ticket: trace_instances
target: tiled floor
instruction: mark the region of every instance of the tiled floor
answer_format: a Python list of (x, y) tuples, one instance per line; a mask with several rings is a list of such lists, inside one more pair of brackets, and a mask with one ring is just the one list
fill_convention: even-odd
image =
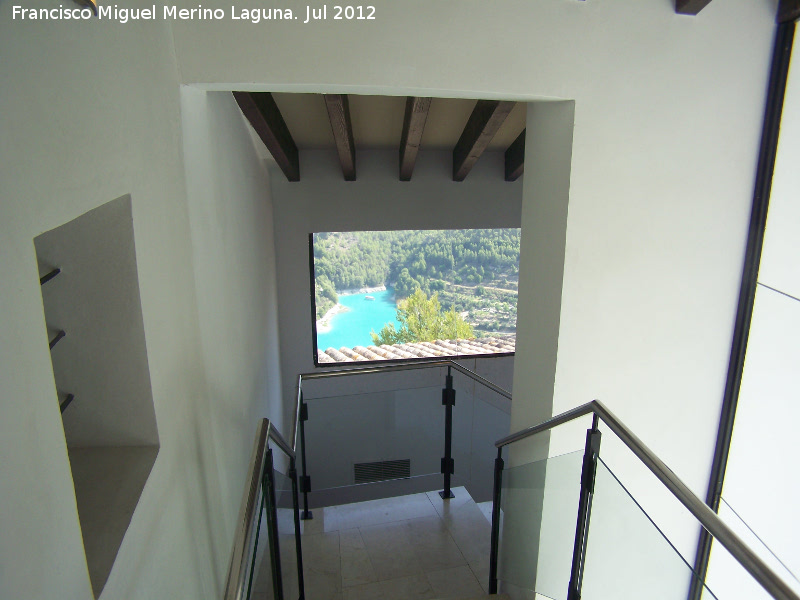
[[(488, 584), (490, 524), (484, 513), (464, 488), (455, 488), (455, 499), (443, 501), (436, 492), (316, 509), (313, 520), (302, 522), (302, 540), (306, 599), (311, 600), (424, 600), (455, 597), (468, 598), (485, 594)], [(294, 598), (294, 538), (281, 538), (281, 554), (286, 598)], [(266, 577), (258, 577), (254, 591), (267, 594), (264, 584)], [(292, 530), (287, 522), (286, 532)]]

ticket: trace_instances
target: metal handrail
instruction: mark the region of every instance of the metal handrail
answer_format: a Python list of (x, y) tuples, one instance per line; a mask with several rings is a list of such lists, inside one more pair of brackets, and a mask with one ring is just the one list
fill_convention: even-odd
[(499, 448), (548, 430), (590, 413), (597, 415), (609, 428), (648, 468), (659, 480), (692, 514), (711, 535), (718, 540), (754, 579), (760, 583), (765, 590), (778, 600), (800, 600), (799, 596), (751, 549), (700, 498), (624, 424), (607, 408), (596, 399), (588, 403), (558, 415), (539, 424), (522, 430), (498, 440), (494, 445)]
[(412, 363), (384, 365), (364, 367), (341, 368), (317, 372), (299, 374), (296, 389), (295, 420), (292, 435), (293, 448), (297, 449), (297, 439), (303, 381), (355, 375), (360, 375), (421, 369), (451, 367), (489, 389), (510, 400), (512, 399), (512, 394), (508, 391), (495, 384), (453, 360), (435, 360), (420, 360)]
[[(269, 438), (275, 442), (291, 459), (296, 459), (296, 454), (294, 450), (283, 437), (276, 428), (272, 427), (270, 422), (270, 426), (268, 432)], [(267, 418), (263, 420), (269, 421)]]
[(248, 470), (249, 478), (236, 526), (232, 555), (226, 582), (224, 596), (224, 600), (239, 600), (243, 598), (247, 582), (247, 563), (251, 547), (253, 546), (256, 517), (260, 509), (259, 490), (263, 479), (269, 439), (273, 441), (293, 460), (296, 453), (267, 418), (260, 419)]

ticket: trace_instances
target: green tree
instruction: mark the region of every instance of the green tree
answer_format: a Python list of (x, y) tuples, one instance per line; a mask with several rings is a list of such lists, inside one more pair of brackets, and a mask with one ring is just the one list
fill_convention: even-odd
[(315, 295), (316, 317), (318, 319), (322, 318), (327, 311), (338, 303), (338, 297), (333, 284), (325, 274), (319, 275), (315, 278)]
[(403, 268), (398, 277), (395, 286), (395, 294), (399, 297), (404, 298), (413, 294), (419, 287), (419, 282), (411, 277), (408, 269)]
[(386, 324), (379, 333), (371, 332), (373, 342), (378, 345), (425, 341), (434, 341), (438, 339), (475, 338), (472, 327), (456, 312), (454, 307), (449, 311), (443, 311), (436, 292), (429, 299), (422, 290), (417, 289), (413, 294), (398, 304), (397, 319), (401, 324), (400, 328), (396, 329), (393, 323)]

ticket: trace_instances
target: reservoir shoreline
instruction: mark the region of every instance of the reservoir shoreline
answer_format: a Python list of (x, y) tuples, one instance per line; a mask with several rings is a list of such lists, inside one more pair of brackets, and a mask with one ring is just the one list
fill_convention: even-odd
[(375, 292), (387, 291), (386, 285), (380, 285), (382, 286), (370, 287), (364, 287), (356, 289), (346, 289), (339, 292), (337, 290), (337, 296), (343, 296), (359, 294), (369, 294)]
[[(328, 310), (322, 318), (316, 321), (316, 329), (317, 333), (329, 333), (332, 328), (330, 322), (334, 316), (350, 309), (338, 303)], [(375, 287), (366, 287), (355, 289), (346, 289), (336, 293), (339, 296), (345, 296), (359, 294), (367, 294), (375, 292), (386, 291), (386, 286), (383, 285)]]
[[(348, 289), (338, 292), (341, 301), (326, 312), (322, 318), (316, 321), (316, 329), (318, 348), (325, 350), (333, 341), (332, 347), (362, 345), (366, 346), (372, 344), (368, 334), (370, 330), (378, 331), (386, 322), (396, 322), (396, 301), (392, 289), (385, 286), (373, 286), (354, 289)], [(362, 305), (361, 299), (373, 300), (370, 294), (375, 294), (374, 301), (366, 302)]]

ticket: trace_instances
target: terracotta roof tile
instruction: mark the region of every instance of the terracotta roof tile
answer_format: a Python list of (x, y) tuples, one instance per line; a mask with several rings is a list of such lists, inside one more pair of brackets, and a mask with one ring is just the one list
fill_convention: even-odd
[(358, 346), (352, 349), (344, 347), (339, 349), (327, 348), (324, 352), (319, 349), (318, 354), (319, 363), (352, 362), (444, 357), (463, 355), (508, 353), (515, 351), (515, 336), (511, 335), (503, 338), (489, 338), (446, 340), (437, 340), (433, 342), (419, 342), (378, 346), (372, 345), (368, 347)]

